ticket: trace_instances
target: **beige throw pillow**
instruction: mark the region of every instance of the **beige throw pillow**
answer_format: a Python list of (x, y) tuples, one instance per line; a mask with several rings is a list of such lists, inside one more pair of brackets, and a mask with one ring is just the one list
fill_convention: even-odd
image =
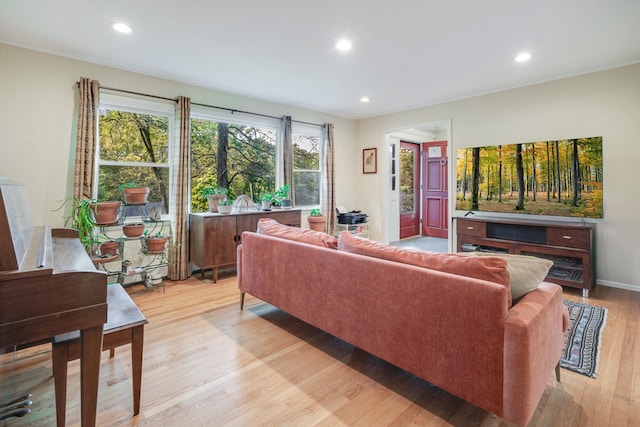
[(553, 264), (551, 260), (530, 256), (487, 252), (464, 252), (464, 254), (478, 256), (482, 256), (501, 257), (507, 261), (507, 269), (510, 275), (510, 279), (512, 296), (514, 302), (525, 295), (538, 287), (540, 283), (544, 280)]

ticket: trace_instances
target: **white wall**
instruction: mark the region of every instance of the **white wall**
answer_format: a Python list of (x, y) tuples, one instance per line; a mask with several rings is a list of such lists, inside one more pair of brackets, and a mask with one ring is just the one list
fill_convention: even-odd
[[(451, 118), (451, 150), (466, 147), (603, 135), (604, 175), (604, 219), (597, 223), (597, 276), (600, 283), (640, 290), (640, 229), (634, 214), (640, 211), (640, 201), (635, 192), (635, 172), (640, 165), (640, 64), (483, 96), (357, 121), (249, 98), (0, 44), (0, 175), (27, 181), (30, 193), (30, 201), (36, 224), (61, 225), (60, 212), (51, 212), (62, 199), (72, 193), (76, 111), (75, 104), (75, 83), (81, 76), (99, 80), (102, 85), (168, 97), (189, 96), (193, 101), (277, 116), (288, 114), (295, 120), (319, 123), (331, 122), (335, 125), (337, 204), (366, 212), (372, 219), (372, 239), (383, 240), (387, 217), (384, 200), (389, 179), (385, 174), (388, 152), (385, 148), (385, 133)], [(362, 148), (379, 147), (378, 174), (362, 175)]]
[[(599, 283), (640, 290), (640, 226), (635, 216), (640, 210), (640, 199), (635, 184), (637, 171), (640, 167), (640, 64), (452, 102), (358, 121), (357, 144), (356, 150), (377, 146), (383, 154), (385, 132), (451, 118), (451, 152), (464, 147), (492, 145), (596, 136), (603, 136), (604, 186), (604, 220), (597, 220), (596, 253), (597, 278)], [(375, 175), (357, 175), (355, 184), (361, 189), (369, 190), (356, 192), (358, 208), (372, 215), (372, 238), (382, 240), (386, 224), (384, 212), (383, 187), (389, 184), (387, 177), (379, 173)], [(385, 163), (389, 160), (383, 157), (378, 160)]]
[(171, 98), (181, 95), (191, 97), (192, 102), (196, 102), (275, 116), (290, 115), (295, 120), (319, 124), (333, 122), (336, 148), (336, 182), (349, 184), (336, 186), (337, 204), (347, 204), (354, 196), (352, 183), (357, 162), (354, 147), (355, 124), (353, 120), (202, 88), (116, 69), (0, 44), (0, 175), (27, 182), (34, 223), (38, 225), (62, 226), (61, 212), (51, 212), (59, 205), (59, 201), (72, 194), (77, 110), (75, 105), (76, 83), (81, 76), (96, 79), (104, 86), (134, 91)]

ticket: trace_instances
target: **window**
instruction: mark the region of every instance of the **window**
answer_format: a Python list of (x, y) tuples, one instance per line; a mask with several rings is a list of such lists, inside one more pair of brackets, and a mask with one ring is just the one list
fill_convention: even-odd
[(293, 122), (292, 127), (293, 161), (294, 203), (296, 207), (308, 208), (320, 206), (321, 200), (321, 185), (322, 181), (321, 162), (322, 138), (320, 126), (304, 125)]
[[(153, 207), (160, 208), (163, 213), (170, 213), (170, 184), (171, 168), (170, 155), (173, 138), (174, 104), (149, 101), (108, 94), (101, 94), (99, 117), (99, 130), (97, 154), (97, 200), (122, 200), (120, 185), (134, 181), (137, 185), (150, 187), (149, 204), (145, 209)], [(143, 215), (139, 207), (126, 207), (125, 215)]]
[(203, 212), (208, 210), (207, 202), (200, 192), (207, 186), (217, 186), (229, 189), (229, 198), (233, 199), (241, 195), (253, 196), (253, 200), (257, 201), (264, 192), (273, 192), (277, 186), (276, 181), (277, 150), (280, 131), (280, 120), (239, 113), (224, 112), (204, 107), (193, 106), (192, 110), (191, 123), (191, 212)]

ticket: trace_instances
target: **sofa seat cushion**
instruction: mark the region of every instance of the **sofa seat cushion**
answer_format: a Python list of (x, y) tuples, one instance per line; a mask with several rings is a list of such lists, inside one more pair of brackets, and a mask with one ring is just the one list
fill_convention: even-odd
[(495, 257), (474, 257), (457, 254), (422, 252), (400, 248), (356, 236), (347, 231), (343, 231), (338, 237), (338, 250), (392, 261), (444, 272), (483, 280), (503, 285), (507, 288), (508, 307), (511, 307), (511, 297), (509, 273), (507, 269), (507, 263), (504, 259)]
[(269, 218), (261, 218), (258, 222), (257, 233), (285, 239), (333, 249), (337, 249), (337, 238), (325, 233), (317, 231), (284, 225), (279, 223), (273, 219)]
[(553, 264), (551, 260), (531, 256), (510, 254), (478, 252), (466, 252), (465, 255), (488, 257), (499, 257), (507, 261), (507, 269), (510, 275), (510, 281), (512, 297), (513, 301), (517, 301), (525, 295), (537, 288), (544, 280)]

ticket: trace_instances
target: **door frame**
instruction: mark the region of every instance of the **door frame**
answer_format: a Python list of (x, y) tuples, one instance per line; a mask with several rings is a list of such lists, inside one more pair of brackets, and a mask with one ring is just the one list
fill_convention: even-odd
[(448, 167), (447, 176), (449, 181), (448, 202), (448, 226), (449, 230), (448, 247), (449, 252), (453, 251), (452, 215), (455, 209), (455, 185), (451, 185), (455, 182), (455, 159), (452, 155), (453, 140), (452, 135), (452, 119), (443, 119), (443, 120), (427, 122), (419, 125), (399, 127), (385, 131), (384, 138), (386, 149), (382, 150), (384, 154), (384, 162), (390, 165), (395, 162), (395, 168), (391, 167), (383, 169), (387, 172), (384, 198), (385, 225), (384, 230), (384, 239), (386, 243), (399, 240), (399, 201), (398, 180), (397, 176), (394, 189), (392, 185), (394, 176), (391, 171), (398, 171), (400, 140), (419, 143), (428, 142), (423, 135), (418, 136), (414, 130), (419, 129), (427, 131), (431, 128), (444, 128), (441, 133), (432, 135), (432, 141), (444, 139), (448, 141), (447, 147)]

